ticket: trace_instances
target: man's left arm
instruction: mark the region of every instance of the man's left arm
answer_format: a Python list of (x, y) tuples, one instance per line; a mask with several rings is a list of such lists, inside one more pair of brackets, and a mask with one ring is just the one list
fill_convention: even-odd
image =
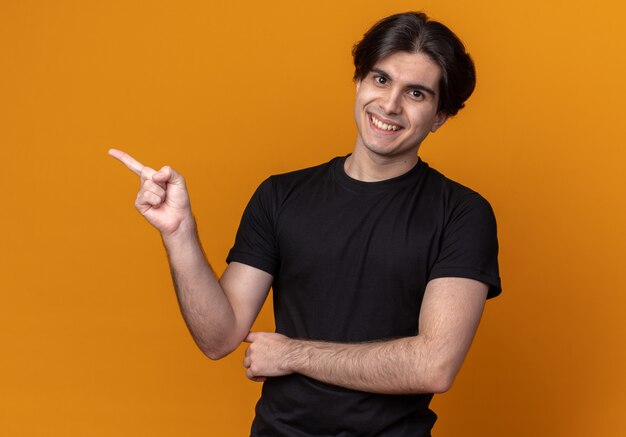
[(392, 394), (427, 393), (441, 393), (449, 389), (468, 351), (482, 315), (488, 287), (485, 283), (466, 278), (446, 277), (431, 280), (427, 285), (419, 317), (419, 334), (415, 336), (367, 343), (347, 344), (291, 339), (280, 334), (261, 332), (250, 333), (246, 339), (249, 344), (244, 361), (247, 377), (259, 382), (266, 378), (298, 373), (323, 382), (361, 391)]

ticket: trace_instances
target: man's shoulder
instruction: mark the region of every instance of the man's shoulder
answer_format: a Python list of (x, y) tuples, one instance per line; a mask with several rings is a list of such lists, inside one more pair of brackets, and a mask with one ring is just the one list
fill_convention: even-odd
[(434, 168), (425, 162), (424, 164), (427, 169), (426, 172), (428, 182), (435, 187), (439, 188), (443, 192), (466, 193), (477, 193), (467, 186), (449, 177), (445, 174)]
[(439, 171), (427, 165), (428, 168), (427, 173), (427, 182), (434, 194), (438, 198), (445, 204), (449, 206), (470, 204), (482, 207), (490, 208), (489, 202), (478, 192), (471, 188), (451, 178)]
[(336, 157), (327, 162), (313, 166), (283, 173), (273, 174), (260, 183), (252, 199), (261, 199), (264, 203), (273, 205), (277, 208), (284, 203), (285, 200), (292, 197), (296, 192), (305, 195), (313, 190), (315, 186), (328, 180), (333, 177), (334, 167), (345, 157)]

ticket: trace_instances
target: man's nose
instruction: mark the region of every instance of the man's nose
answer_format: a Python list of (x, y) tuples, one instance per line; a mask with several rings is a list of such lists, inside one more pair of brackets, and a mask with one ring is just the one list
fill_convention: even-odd
[(401, 113), (402, 109), (401, 102), (401, 94), (399, 90), (388, 90), (383, 97), (381, 101), (381, 108), (388, 114), (397, 114)]

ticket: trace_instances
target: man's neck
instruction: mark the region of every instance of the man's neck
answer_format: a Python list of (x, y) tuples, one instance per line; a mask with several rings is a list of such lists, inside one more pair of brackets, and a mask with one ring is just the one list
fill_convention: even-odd
[(384, 157), (367, 152), (357, 147), (350, 156), (348, 156), (344, 164), (344, 170), (348, 176), (354, 179), (365, 182), (375, 182), (390, 179), (406, 173), (412, 169), (417, 163), (419, 159), (416, 153), (407, 156), (389, 157)]

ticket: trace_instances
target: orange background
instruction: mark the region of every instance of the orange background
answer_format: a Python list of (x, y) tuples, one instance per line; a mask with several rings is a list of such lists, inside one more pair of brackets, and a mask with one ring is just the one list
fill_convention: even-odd
[[(217, 271), (222, 271), (243, 208), (258, 183), (268, 175), (320, 163), (351, 150), (354, 140), (351, 47), (378, 18), (401, 11), (421, 8), (459, 33), (477, 63), (478, 86), (466, 109), (426, 141), (420, 154), (434, 167), (482, 193), (490, 200), (498, 216), (504, 294), (488, 304), (476, 341), (451, 391), (437, 397), (432, 406), (439, 415), (435, 436), (625, 436), (626, 383), (624, 247), (626, 243), (623, 106), (626, 95), (624, 5), (616, 1), (401, 1), (235, 2), (33, 1), (3, 1), (0, 5), (1, 270), (0, 343), (0, 435), (153, 436), (247, 435), (260, 386), (245, 379), (241, 364), (243, 348), (222, 361), (212, 363), (197, 350), (180, 317), (159, 236), (132, 208), (138, 180), (105, 152), (117, 145), (151, 166), (172, 165), (186, 176), (206, 253)], [(265, 308), (255, 329), (272, 330), (271, 310)]]

